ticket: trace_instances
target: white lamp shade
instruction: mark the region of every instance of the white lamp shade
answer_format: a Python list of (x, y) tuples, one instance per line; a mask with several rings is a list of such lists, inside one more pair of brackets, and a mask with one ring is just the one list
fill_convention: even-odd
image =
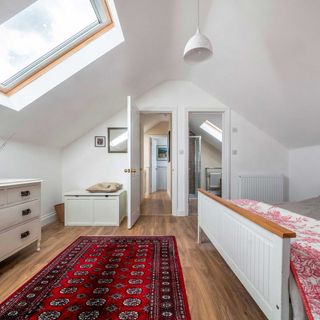
[(199, 29), (198, 29), (195, 35), (190, 38), (185, 47), (184, 54), (184, 60), (187, 62), (191, 63), (195, 63), (200, 62), (206, 60), (211, 57), (213, 52), (211, 43), (209, 39), (204, 35), (200, 33)]

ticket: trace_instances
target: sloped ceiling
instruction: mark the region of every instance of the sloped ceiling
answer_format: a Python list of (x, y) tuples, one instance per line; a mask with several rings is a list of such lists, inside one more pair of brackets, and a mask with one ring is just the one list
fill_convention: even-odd
[[(312, 0), (267, 0), (201, 0), (202, 31), (211, 38), (214, 48), (214, 57), (209, 61), (199, 65), (189, 66), (184, 63), (181, 57), (185, 43), (195, 30), (195, 0), (190, 0), (115, 0), (126, 42), (63, 83), (19, 113), (2, 108), (0, 110), (0, 136), (7, 137), (16, 131), (16, 138), (21, 140), (61, 147), (66, 145), (104, 120), (125, 106), (127, 94), (137, 97), (162, 81), (170, 79), (183, 79), (192, 81), (245, 117), (287, 147), (292, 148), (316, 144), (320, 144), (320, 127), (318, 123), (320, 116), (320, 63), (319, 20), (320, 2)], [(0, 2), (0, 22), (8, 1)], [(20, 2), (13, 0), (12, 8)]]

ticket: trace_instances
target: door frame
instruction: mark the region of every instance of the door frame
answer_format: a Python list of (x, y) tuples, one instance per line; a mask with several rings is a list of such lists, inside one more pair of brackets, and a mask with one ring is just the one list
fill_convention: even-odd
[(178, 111), (174, 108), (154, 108), (154, 109), (139, 107), (140, 113), (147, 114), (162, 114), (166, 113), (171, 115), (171, 191), (172, 215), (175, 216), (177, 215), (178, 207), (178, 194), (177, 171), (178, 153), (177, 148), (178, 150), (178, 142), (177, 138), (178, 134), (177, 126), (178, 120)]
[[(202, 148), (202, 144), (201, 146), (202, 141), (202, 137), (200, 136), (195, 135), (193, 136), (189, 136), (188, 145), (188, 156), (187, 154), (188, 160), (188, 201), (189, 199), (190, 192), (189, 175), (189, 157), (189, 145), (190, 139), (196, 139), (198, 138), (200, 142), (199, 148), (200, 154), (200, 186), (201, 184), (201, 178), (202, 160), (201, 156)], [(196, 190), (195, 195), (197, 195), (197, 191)], [(189, 209), (189, 205), (188, 208)], [(188, 211), (189, 214), (189, 210)]]
[[(188, 168), (189, 154), (189, 115), (192, 113), (218, 113), (222, 114), (222, 128), (223, 132), (222, 151), (222, 166), (223, 170), (222, 179), (222, 197), (226, 199), (230, 199), (230, 164), (231, 160), (230, 157), (231, 153), (230, 151), (231, 145), (230, 141), (231, 131), (230, 125), (231, 121), (231, 114), (229, 109), (225, 108), (208, 108), (205, 107), (201, 108), (185, 108), (185, 120), (187, 125), (185, 127), (185, 140), (186, 152), (187, 156), (185, 158), (185, 167)], [(185, 182), (185, 208), (188, 213), (189, 179), (189, 173), (187, 169), (187, 178)]]

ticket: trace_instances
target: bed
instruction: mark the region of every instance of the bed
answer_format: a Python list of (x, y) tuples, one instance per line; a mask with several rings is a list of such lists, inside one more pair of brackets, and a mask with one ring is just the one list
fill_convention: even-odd
[[(249, 200), (228, 201), (215, 196), (203, 190), (199, 191), (199, 199), (198, 240), (201, 244), (202, 233), (204, 232), (269, 319), (287, 320), (291, 318), (298, 320), (307, 318), (316, 320), (320, 319), (320, 231), (320, 222), (314, 219), (318, 217), (319, 211), (320, 197), (297, 203), (286, 203), (273, 206)], [(293, 315), (290, 315), (289, 293), (292, 301)], [(305, 214), (305, 216), (294, 213), (294, 211)]]
[(320, 220), (320, 196), (318, 197), (312, 198), (297, 202), (288, 202), (277, 204), (276, 205), (276, 206), (296, 213), (302, 215), (315, 219)]
[[(320, 221), (320, 196), (296, 202), (287, 202), (281, 203), (274, 205), (283, 209)], [(292, 319), (297, 320), (303, 320), (308, 319), (303, 303), (299, 289), (292, 273), (290, 273), (289, 282), (289, 293), (291, 302), (292, 314)]]

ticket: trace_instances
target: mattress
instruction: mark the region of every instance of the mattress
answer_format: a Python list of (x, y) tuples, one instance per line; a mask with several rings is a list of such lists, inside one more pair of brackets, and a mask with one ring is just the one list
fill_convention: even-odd
[(276, 205), (276, 206), (298, 214), (302, 215), (318, 220), (320, 220), (320, 195), (319, 197), (308, 199), (302, 201), (296, 202), (287, 202), (279, 204)]

